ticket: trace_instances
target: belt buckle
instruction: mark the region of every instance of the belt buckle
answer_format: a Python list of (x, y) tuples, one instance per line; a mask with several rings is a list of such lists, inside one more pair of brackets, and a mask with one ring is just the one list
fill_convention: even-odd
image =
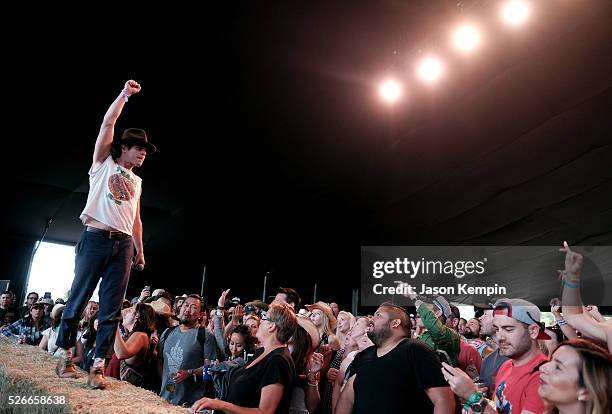
[[(121, 234), (121, 232), (119, 231), (109, 231), (108, 234), (109, 234), (108, 237), (110, 239), (119, 238)], [(115, 235), (119, 237), (114, 237)]]

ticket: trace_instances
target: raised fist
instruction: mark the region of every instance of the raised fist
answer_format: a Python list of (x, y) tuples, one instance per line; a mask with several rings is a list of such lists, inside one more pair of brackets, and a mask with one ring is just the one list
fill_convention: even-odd
[(128, 95), (132, 95), (140, 92), (141, 88), (140, 84), (137, 82), (133, 80), (129, 80), (125, 83), (124, 90)]

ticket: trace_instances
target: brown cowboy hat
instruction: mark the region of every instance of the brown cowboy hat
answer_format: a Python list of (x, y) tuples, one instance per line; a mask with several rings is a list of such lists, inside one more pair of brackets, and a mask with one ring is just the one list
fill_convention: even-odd
[(317, 309), (321, 310), (327, 317), (329, 321), (331, 331), (335, 331), (336, 327), (336, 323), (337, 321), (330, 306), (324, 302), (320, 301), (313, 304), (305, 306), (310, 311)]
[(134, 128), (128, 128), (123, 131), (121, 138), (115, 143), (118, 145), (129, 144), (133, 144), (141, 146), (147, 149), (147, 154), (152, 154), (158, 151), (156, 146), (149, 142), (146, 132), (142, 129)]

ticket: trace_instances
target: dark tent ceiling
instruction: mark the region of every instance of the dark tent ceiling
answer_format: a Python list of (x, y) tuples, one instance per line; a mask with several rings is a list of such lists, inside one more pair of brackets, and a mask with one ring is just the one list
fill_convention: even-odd
[[(285, 2), (247, 2), (232, 9), (176, 12), (164, 10), (163, 16), (114, 16), (103, 23), (86, 13), (79, 19), (33, 19), (27, 26), (33, 40), (16, 42), (7, 47), (5, 103), (9, 108), (6, 161), (11, 159), (1, 218), (6, 238), (37, 240), (52, 217), (46, 239), (74, 243), (81, 229), (77, 217), (84, 206), (92, 148), (103, 113), (129, 77), (142, 83), (143, 93), (129, 101), (117, 127), (144, 127), (162, 152), (149, 158), (139, 173), (144, 179), (142, 206), (148, 270), (132, 276), (131, 294), (147, 282), (179, 292), (199, 289), (204, 263), (212, 298), (225, 286), (248, 298), (260, 295), (263, 274), (273, 272), (269, 287), (293, 284), (309, 298), (317, 281), (321, 298), (350, 301), (350, 288), (359, 286), (359, 246), (363, 244), (557, 244), (566, 239), (575, 244), (611, 244), (612, 232), (612, 2), (594, 1), (538, 1), (529, 24), (518, 30), (505, 29), (497, 20), (498, 2), (479, 1)], [(481, 23), (487, 34), (483, 49), (473, 58), (461, 58), (447, 46), (447, 31), (463, 16)], [(432, 50), (447, 60), (447, 77), (436, 87), (424, 87), (413, 79), (412, 66), (418, 57)], [(377, 101), (375, 84), (389, 72), (402, 75), (408, 89), (405, 101), (393, 109)]]

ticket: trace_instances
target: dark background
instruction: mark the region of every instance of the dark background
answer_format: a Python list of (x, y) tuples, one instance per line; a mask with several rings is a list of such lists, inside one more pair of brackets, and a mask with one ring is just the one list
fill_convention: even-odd
[[(1, 278), (11, 278), (13, 290), (24, 289), (30, 251), (52, 217), (45, 240), (75, 243), (82, 229), (78, 217), (86, 201), (91, 154), (102, 116), (127, 79), (139, 80), (144, 90), (128, 102), (116, 128), (118, 134), (126, 127), (143, 127), (160, 150), (137, 172), (143, 179), (142, 213), (147, 270), (132, 275), (127, 297), (135, 296), (146, 283), (178, 294), (200, 290), (204, 264), (207, 270), (206, 295), (215, 300), (223, 287), (244, 299), (260, 297), (265, 273), (269, 272), (268, 291), (271, 295), (279, 285), (296, 287), (309, 303), (317, 282), (319, 299), (350, 305), (352, 288), (360, 287), (360, 246), (404, 244), (545, 245), (612, 244), (612, 5), (609, 1), (537, 1), (529, 24), (515, 31), (502, 25), (497, 17), (498, 1), (416, 1), (241, 2), (195, 10), (70, 10), (70, 16), (59, 8), (6, 16), (17, 25), (5, 31), (4, 144), (5, 174), (1, 220), (2, 235)], [(448, 31), (464, 16), (481, 24), (486, 33), (483, 48), (472, 57), (461, 57), (448, 46)], [(430, 50), (446, 60), (447, 74), (439, 84), (428, 88), (414, 79), (414, 64)], [(398, 74), (407, 89), (403, 103), (392, 108), (377, 99), (377, 83), (387, 74)]]

